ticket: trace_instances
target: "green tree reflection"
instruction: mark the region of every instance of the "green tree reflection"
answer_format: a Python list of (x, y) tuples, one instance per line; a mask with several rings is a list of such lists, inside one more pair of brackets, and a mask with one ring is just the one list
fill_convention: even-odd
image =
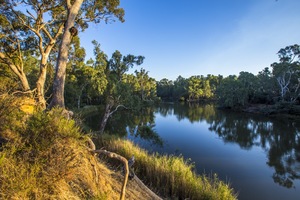
[(294, 180), (300, 179), (300, 122), (281, 119), (273, 119), (258, 115), (243, 113), (232, 112), (223, 110), (217, 110), (213, 104), (196, 104), (164, 103), (155, 108), (148, 107), (136, 112), (123, 111), (115, 115), (109, 122), (107, 130), (112, 134), (118, 133), (120, 136), (125, 137), (129, 134), (133, 137), (140, 138), (161, 146), (164, 144), (159, 134), (155, 130), (155, 113), (159, 113), (162, 116), (175, 115), (178, 121), (187, 119), (192, 123), (200, 121), (204, 121), (210, 125), (208, 129), (216, 134), (226, 143), (234, 143), (239, 145), (241, 149), (248, 150), (255, 146), (261, 147), (266, 153), (268, 161), (265, 163), (274, 169), (273, 178), (274, 182), (284, 187), (289, 188), (294, 187)]

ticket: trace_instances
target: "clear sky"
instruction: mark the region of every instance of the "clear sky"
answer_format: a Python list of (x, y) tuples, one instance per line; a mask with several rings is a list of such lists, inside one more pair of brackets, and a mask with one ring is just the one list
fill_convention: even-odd
[(260, 71), (274, 62), (278, 61), (277, 53), (279, 49), (289, 45), (300, 44), (300, 0), (121, 0), (121, 6), (125, 11), (125, 23), (115, 22), (107, 24), (93, 25), (81, 35), (82, 46), (86, 48), (87, 58), (93, 57), (93, 46), (90, 42), (95, 39), (101, 44), (101, 49), (110, 57), (115, 50), (119, 50), (123, 55), (132, 54), (145, 56), (145, 62), (132, 70), (143, 68), (149, 71), (149, 75), (157, 80), (164, 78), (174, 80), (180, 75), (187, 78), (193, 75), (205, 75), (210, 74), (227, 76), (233, 74), (238, 75), (242, 70), (256, 74)]

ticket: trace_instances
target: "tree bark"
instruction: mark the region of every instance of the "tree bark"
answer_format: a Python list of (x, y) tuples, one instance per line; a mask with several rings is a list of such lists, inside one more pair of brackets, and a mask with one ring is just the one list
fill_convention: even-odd
[(42, 64), (40, 65), (44, 65), (40, 67), (40, 71), (37, 82), (36, 81), (37, 95), (37, 99), (39, 106), (43, 108), (44, 110), (46, 107), (46, 102), (44, 92), (45, 92), (44, 89), (46, 78), (46, 76), (47, 66)]
[(64, 32), (63, 34), (58, 56), (57, 60), (56, 71), (53, 86), (53, 97), (49, 106), (50, 109), (56, 106), (64, 108), (65, 107), (64, 98), (64, 87), (65, 83), (66, 69), (68, 58), (68, 56), (69, 46), (71, 42), (72, 36), (69, 30), (70, 28), (74, 26), (75, 19), (83, 2), (83, 0), (75, 0), (72, 5), (70, 1), (71, 0), (66, 0), (67, 4), (68, 13), (68, 17), (65, 26)]
[(15, 74), (16, 74), (20, 81), (23, 89), (23, 91), (27, 91), (30, 90), (30, 87), (26, 76), (23, 70), (23, 68), (22, 66), (18, 66), (13, 63), (8, 59), (4, 53), (0, 52), (0, 60), (2, 60), (5, 64), (9, 66), (14, 73)]
[(113, 106), (114, 105), (110, 102), (109, 101), (106, 105), (105, 112), (100, 125), (100, 131), (99, 129), (100, 134), (103, 134), (105, 127), (107, 123), (109, 116), (110, 118), (111, 112), (110, 114), (111, 109)]

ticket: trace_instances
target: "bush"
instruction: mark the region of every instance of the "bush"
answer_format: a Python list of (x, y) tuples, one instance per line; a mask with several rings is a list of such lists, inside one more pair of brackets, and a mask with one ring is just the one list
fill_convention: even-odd
[(73, 120), (66, 119), (63, 115), (63, 110), (59, 109), (55, 109), (48, 112), (38, 111), (32, 115), (28, 115), (17, 109), (10, 107), (1, 107), (0, 112), (9, 114), (5, 116), (1, 116), (1, 123), (4, 119), (7, 125), (1, 124), (0, 129), (0, 138), (5, 138), (6, 142), (0, 150), (0, 199), (87, 199), (101, 196), (108, 192), (103, 189), (99, 192), (100, 184), (94, 180), (99, 178), (94, 175), (95, 171), (99, 171), (98, 163), (85, 147), (86, 140)]

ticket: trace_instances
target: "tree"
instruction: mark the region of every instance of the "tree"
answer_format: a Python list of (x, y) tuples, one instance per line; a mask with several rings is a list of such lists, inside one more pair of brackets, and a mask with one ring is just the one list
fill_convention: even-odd
[(71, 40), (74, 35), (72, 30), (76, 21), (81, 22), (90, 22), (99, 23), (103, 20), (108, 21), (111, 16), (115, 16), (121, 21), (123, 22), (124, 10), (120, 8), (118, 8), (119, 4), (119, 0), (86, 1), (80, 0), (73, 0), (75, 1), (66, 0), (64, 7), (67, 11), (67, 15), (65, 24), (64, 31), (60, 45), (59, 50), (57, 61), (55, 77), (53, 85), (53, 97), (49, 106), (49, 108), (56, 106), (63, 107), (65, 106), (64, 99), (64, 91), (65, 77), (66, 67), (68, 56), (69, 45)]
[(255, 94), (258, 87), (258, 80), (256, 76), (251, 73), (242, 71), (243, 72), (240, 72), (238, 79), (241, 85), (241, 87), (240, 89), (244, 91), (242, 97), (240, 97), (244, 99), (243, 105), (244, 103), (244, 105), (250, 102), (254, 102)]
[[(100, 49), (100, 45), (95, 41), (91, 42), (94, 44), (94, 49), (95, 61), (91, 59), (84, 63), (85, 51), (80, 46), (79, 40), (75, 40), (74, 46), (70, 52), (70, 60), (67, 65), (66, 89), (66, 104), (73, 106), (71, 107), (77, 106), (77, 108), (80, 108), (83, 94), (85, 93), (86, 97), (96, 96), (103, 94), (107, 84), (107, 80), (105, 72), (107, 65), (107, 57), (105, 53)], [(77, 99), (77, 101), (74, 100)]]
[(236, 75), (230, 75), (222, 80), (219, 87), (218, 87), (216, 92), (218, 101), (221, 106), (226, 107), (232, 108), (240, 106), (243, 106), (245, 101), (245, 96), (243, 96), (244, 91), (243, 90), (241, 86), (241, 84)]
[(258, 80), (258, 86), (256, 90), (256, 102), (261, 103), (270, 103), (274, 102), (275, 92), (276, 81), (274, 77), (268, 67), (267, 67), (260, 71), (257, 76)]
[(137, 91), (142, 101), (149, 100), (152, 98), (154, 98), (156, 95), (156, 82), (153, 78), (149, 77), (148, 72), (144, 69), (143, 68), (139, 70), (141, 71), (135, 71), (136, 78), (135, 91)]
[[(78, 0), (72, 1), (68, 0), (62, 1), (48, 1), (44, 0), (40, 1), (2, 0), (0, 6), (0, 28), (1, 32), (0, 39), (1, 49), (0, 53), (1, 61), (10, 67), (13, 72), (17, 75), (22, 83), (24, 90), (29, 89), (23, 69), (25, 67), (22, 65), (23, 53), (26, 50), (36, 54), (40, 57), (40, 72), (36, 84), (38, 101), (44, 108), (46, 104), (44, 97), (44, 88), (46, 77), (47, 66), (49, 61), (49, 57), (55, 48), (58, 48), (56, 74), (54, 84), (54, 93), (50, 108), (56, 105), (64, 107), (64, 99), (63, 99), (66, 65), (68, 58), (69, 45), (72, 38), (76, 36), (78, 32), (78, 27), (82, 31), (88, 27), (88, 22), (99, 23), (102, 21), (109, 22), (113, 15), (123, 22), (124, 10), (119, 7), (119, 0), (104, 0), (88, 1)], [(57, 47), (59, 40), (61, 45)]]
[(281, 100), (284, 100), (290, 102), (295, 102), (298, 98), (300, 95), (300, 89), (299, 91), (300, 83), (300, 46), (296, 44), (294, 45), (288, 46), (279, 50), (278, 54), (280, 61), (279, 63), (275, 62), (271, 66), (273, 69), (272, 73), (276, 79), (280, 89), (280, 94)]
[[(106, 75), (108, 80), (108, 84), (104, 93), (106, 101), (106, 105), (104, 115), (101, 121), (100, 126), (100, 133), (103, 133), (107, 122), (108, 118), (121, 107), (127, 107), (123, 104), (131, 104), (131, 105), (135, 102), (133, 98), (134, 98), (133, 93), (133, 86), (123, 81), (123, 76), (129, 69), (135, 65), (142, 65), (144, 58), (143, 56), (135, 56), (130, 54), (124, 57), (120, 52), (116, 50), (113, 54), (111, 59), (109, 60), (107, 69), (106, 70)], [(113, 106), (115, 108), (112, 112)]]
[[(30, 1), (12, 0), (14, 1), (3, 0), (0, 5), (1, 17), (1, 33), (5, 33), (3, 37), (1, 37), (2, 42), (1, 47), (3, 51), (0, 53), (3, 60), (19, 78), (22, 83), (24, 90), (29, 90), (26, 81), (28, 82), (26, 76), (24, 75), (23, 68), (24, 52), (29, 51), (36, 54), (40, 57), (40, 71), (36, 82), (37, 96), (38, 103), (45, 109), (46, 103), (44, 96), (44, 87), (46, 79), (47, 65), (49, 56), (61, 34), (64, 26), (64, 17), (66, 13), (63, 9), (63, 1)], [(52, 20), (44, 21), (47, 16), (50, 16)]]
[(174, 82), (174, 94), (173, 94), (175, 99), (179, 100), (179, 99), (183, 100), (187, 99), (188, 95), (187, 87), (188, 89), (188, 83), (187, 79), (183, 78), (182, 76), (178, 76), (176, 80)]
[(165, 78), (161, 79), (156, 85), (157, 85), (157, 96), (163, 99), (171, 99), (173, 96), (174, 84), (172, 80), (168, 80), (167, 78)]

